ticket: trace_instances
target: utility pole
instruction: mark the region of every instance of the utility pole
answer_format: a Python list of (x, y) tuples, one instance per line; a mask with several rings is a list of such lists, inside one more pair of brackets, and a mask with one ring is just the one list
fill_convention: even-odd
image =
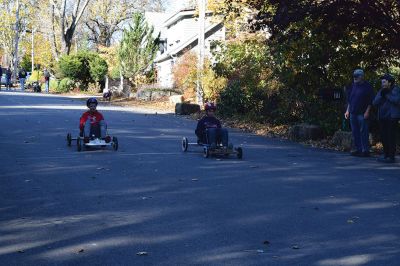
[(197, 77), (197, 81), (196, 96), (197, 102), (201, 107), (203, 104), (203, 87), (202, 80), (204, 64), (205, 54), (205, 22), (206, 4), (206, 0), (198, 0), (199, 16), (198, 23), (199, 21), (199, 25), (198, 48), (198, 56)]
[(19, 0), (17, 0), (16, 3), (16, 14), (15, 33), (15, 41), (14, 60), (14, 64), (13, 75), (15, 80), (17, 79), (18, 71), (18, 56), (19, 38), (19, 25), (20, 27), (19, 13), (20, 5)]

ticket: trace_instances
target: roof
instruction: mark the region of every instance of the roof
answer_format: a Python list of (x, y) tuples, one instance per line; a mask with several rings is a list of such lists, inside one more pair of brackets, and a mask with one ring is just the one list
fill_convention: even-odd
[[(191, 38), (188, 39), (179, 46), (174, 49), (163, 54), (159, 57), (154, 60), (155, 63), (164, 61), (182, 52), (196, 42), (198, 42), (198, 34), (194, 34)], [(213, 24), (206, 28), (205, 31), (205, 35), (207, 36), (223, 27), (223, 23), (216, 23), (218, 24)]]
[[(182, 9), (172, 15), (172, 16), (165, 20), (164, 24), (163, 25), (164, 27), (168, 27), (172, 25), (182, 19), (183, 17), (188, 16), (193, 16), (195, 13), (195, 9), (191, 8), (187, 9)], [(212, 12), (211, 11), (207, 11), (206, 14), (212, 14)]]

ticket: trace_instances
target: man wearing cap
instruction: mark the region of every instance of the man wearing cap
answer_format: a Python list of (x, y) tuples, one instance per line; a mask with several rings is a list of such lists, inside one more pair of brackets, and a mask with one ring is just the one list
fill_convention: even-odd
[(374, 98), (374, 93), (371, 84), (364, 80), (364, 71), (361, 69), (356, 69), (353, 73), (353, 82), (352, 84), (347, 92), (348, 105), (345, 114), (345, 118), (348, 119), (350, 118), (350, 122), (351, 128), (356, 150), (351, 152), (351, 156), (368, 157), (369, 155), (369, 141), (368, 120), (370, 113), (372, 102)]
[(378, 106), (378, 117), (380, 128), (381, 141), (382, 141), (384, 153), (383, 157), (378, 159), (378, 161), (387, 163), (391, 163), (395, 162), (396, 144), (396, 137), (398, 122), (400, 118), (400, 88), (395, 85), (395, 79), (390, 74), (386, 74), (381, 77), (381, 82), (382, 88), (378, 92), (373, 102), (374, 106)]

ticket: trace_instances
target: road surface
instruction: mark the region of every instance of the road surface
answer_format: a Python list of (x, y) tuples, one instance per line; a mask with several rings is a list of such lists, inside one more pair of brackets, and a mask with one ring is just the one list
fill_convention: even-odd
[(376, 162), (374, 158), (353, 158), (344, 153), (317, 149), (286, 141), (261, 137), (230, 129), (230, 139), (235, 145), (244, 147), (244, 159), (202, 158), (201, 149), (191, 147), (187, 153), (180, 152), (180, 141), (183, 135), (194, 141), (195, 121), (169, 114), (147, 113), (99, 104), (99, 108), (107, 119), (110, 134), (119, 138), (119, 150), (98, 150), (77, 152), (75, 145), (67, 147), (65, 138), (68, 131), (76, 135), (80, 115), (85, 109), (84, 101), (78, 99), (13, 92), (0, 92), (0, 265), (303, 265), (310, 266), (345, 265), (400, 265), (400, 164), (383, 165)]

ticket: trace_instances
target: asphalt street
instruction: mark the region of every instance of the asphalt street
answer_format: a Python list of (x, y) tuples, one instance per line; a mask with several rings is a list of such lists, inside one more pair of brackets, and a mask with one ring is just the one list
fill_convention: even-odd
[(318, 149), (287, 141), (262, 137), (233, 129), (229, 130), (231, 143), (244, 148), (244, 158), (203, 158), (200, 147), (190, 147), (186, 154), (181, 151), (180, 143), (183, 135), (194, 141), (195, 120), (168, 114), (157, 114), (137, 109), (129, 110), (104, 104), (99, 106), (107, 121), (110, 134), (119, 138), (119, 150), (105, 149), (78, 152), (75, 145), (67, 147), (66, 133), (78, 134), (79, 117), (86, 108), (83, 100), (57, 96), (1, 91), (0, 99), (0, 265), (294, 265), (317, 266), (339, 265), (348, 266), (360, 265), (395, 266), (400, 265), (400, 163), (389, 165), (378, 164), (374, 158), (354, 158), (345, 153)]

